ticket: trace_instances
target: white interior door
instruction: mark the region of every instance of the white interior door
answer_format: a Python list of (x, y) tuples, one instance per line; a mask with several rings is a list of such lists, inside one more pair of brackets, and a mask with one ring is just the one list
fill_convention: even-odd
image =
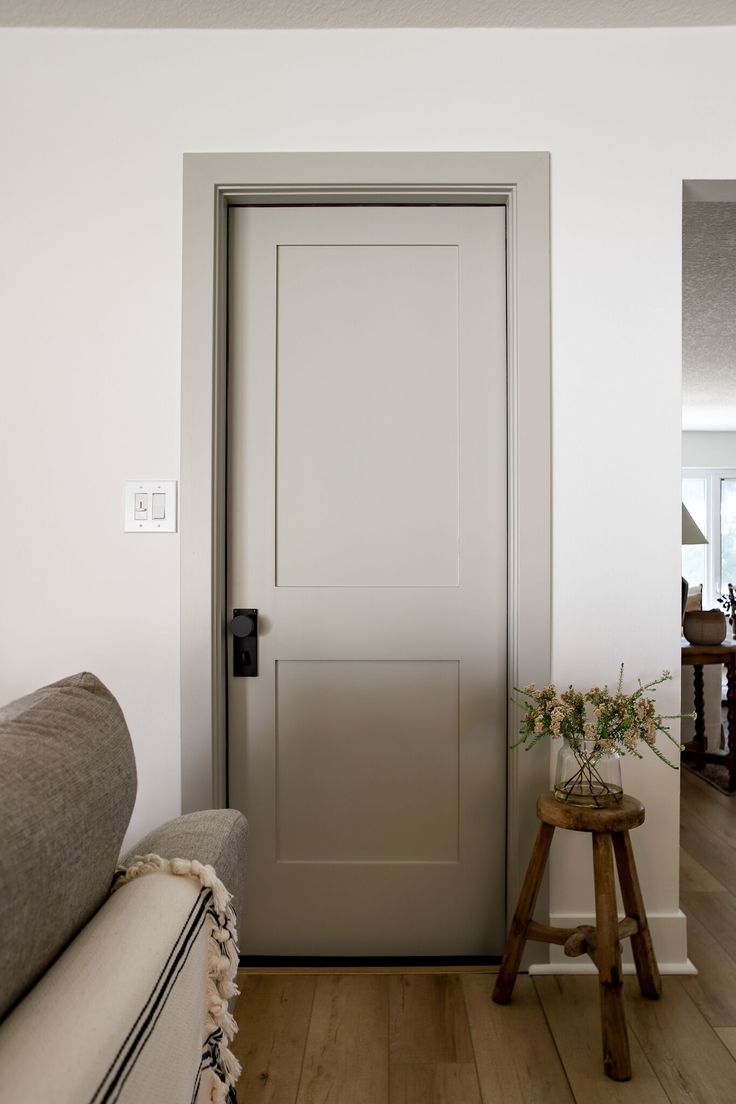
[(502, 207), (243, 207), (231, 210), (229, 296), (228, 606), (260, 609), (259, 675), (229, 680), (229, 802), (247, 815), (251, 827), (246, 916), (241, 921), (241, 951), (261, 955), (471, 955), (501, 953), (505, 918), (506, 671), (506, 375), (505, 212)]

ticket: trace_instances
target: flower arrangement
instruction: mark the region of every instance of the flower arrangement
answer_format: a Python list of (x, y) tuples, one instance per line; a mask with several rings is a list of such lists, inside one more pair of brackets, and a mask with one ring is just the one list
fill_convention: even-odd
[(637, 689), (627, 694), (623, 692), (623, 667), (622, 663), (616, 689), (594, 687), (582, 693), (571, 686), (559, 694), (554, 684), (538, 689), (532, 684), (515, 690), (527, 700), (516, 702), (526, 710), (520, 727), (520, 738), (513, 746), (532, 747), (546, 736), (563, 739), (573, 761), (562, 772), (569, 768), (570, 773), (560, 778), (560, 764), (554, 792), (558, 798), (584, 804), (607, 804), (621, 800), (622, 790), (618, 782), (605, 777), (602, 761), (614, 761), (620, 779), (618, 756), (627, 755), (643, 758), (640, 747), (645, 746), (670, 767), (677, 769), (656, 746), (657, 735), (662, 732), (678, 749), (681, 745), (671, 734), (665, 722), (684, 715), (660, 715), (648, 692), (672, 677), (668, 671), (645, 685), (639, 680)]
[(722, 607), (732, 628), (734, 639), (736, 639), (736, 594), (733, 583), (728, 583), (728, 592), (717, 596), (717, 601)]

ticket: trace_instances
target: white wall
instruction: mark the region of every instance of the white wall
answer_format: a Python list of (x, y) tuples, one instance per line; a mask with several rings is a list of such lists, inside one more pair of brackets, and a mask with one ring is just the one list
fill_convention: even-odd
[[(554, 413), (554, 675), (583, 685), (614, 678), (621, 659), (631, 680), (678, 667), (680, 412), (680, 256), (682, 179), (736, 177), (733, 119), (736, 31), (164, 32), (7, 31), (0, 34), (0, 184), (3, 506), (0, 692), (5, 699), (82, 666), (96, 671), (119, 696), (133, 731), (142, 782), (133, 828), (141, 831), (178, 810), (178, 538), (123, 535), (121, 489), (124, 478), (178, 476), (182, 152), (202, 150), (551, 150), (552, 157)], [(661, 919), (668, 958), (682, 957), (677, 916), (677, 775), (651, 759), (625, 763), (625, 784), (647, 801), (647, 824), (634, 835), (648, 905)], [(570, 837), (555, 844), (551, 905), (557, 916), (586, 914), (590, 909), (587, 841)], [(680, 691), (672, 685), (660, 697), (667, 712), (677, 711)]]
[(682, 467), (695, 467), (732, 468), (736, 467), (736, 432), (716, 431), (712, 432), (700, 431), (688, 431), (682, 433)]

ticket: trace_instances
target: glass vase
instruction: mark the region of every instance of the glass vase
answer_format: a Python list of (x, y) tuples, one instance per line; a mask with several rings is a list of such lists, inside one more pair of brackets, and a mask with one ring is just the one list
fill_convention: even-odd
[(581, 737), (565, 738), (557, 756), (554, 789), (554, 796), (559, 801), (575, 805), (604, 808), (619, 803), (623, 795), (620, 760), (617, 752), (605, 752), (596, 740)]

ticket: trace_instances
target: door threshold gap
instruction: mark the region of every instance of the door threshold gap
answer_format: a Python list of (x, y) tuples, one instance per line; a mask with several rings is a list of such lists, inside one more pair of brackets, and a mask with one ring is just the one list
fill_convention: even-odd
[(355, 973), (378, 974), (411, 974), (498, 973), (501, 956), (413, 957), (337, 957), (333, 958), (319, 957), (255, 956), (240, 955), (240, 969), (250, 974), (298, 973), (311, 974), (346, 974)]

